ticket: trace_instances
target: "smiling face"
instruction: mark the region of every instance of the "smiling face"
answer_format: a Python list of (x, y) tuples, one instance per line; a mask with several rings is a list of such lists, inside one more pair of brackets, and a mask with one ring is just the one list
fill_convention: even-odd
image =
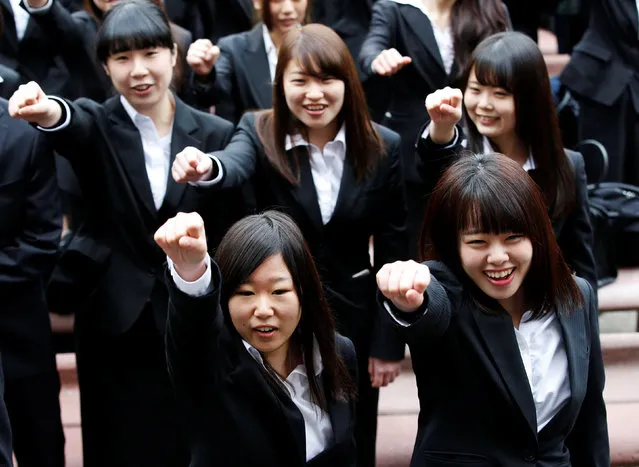
[(238, 287), (229, 300), (228, 307), (232, 323), (243, 339), (261, 352), (265, 360), (275, 367), (287, 358), (290, 339), (301, 318), (301, 308), (293, 279), (281, 255), (277, 254), (269, 257)]
[(478, 82), (473, 69), (470, 73), (464, 97), (464, 103), (469, 117), (476, 126), (479, 133), (487, 137), (502, 147), (506, 141), (516, 137), (516, 113), (514, 96), (503, 88), (492, 86), (483, 85)]
[(286, 67), (283, 74), (285, 100), (292, 114), (303, 124), (307, 127), (309, 140), (317, 139), (329, 141), (336, 135), (339, 128), (338, 116), (344, 104), (345, 85), (343, 81), (328, 75), (318, 77), (310, 74), (300, 67), (296, 61), (291, 60)]
[(282, 36), (293, 28), (303, 23), (306, 14), (307, 4), (307, 0), (270, 0), (269, 5), (271, 24), (271, 31), (275, 31)]
[(130, 104), (140, 113), (147, 113), (169, 98), (168, 90), (172, 78), (173, 68), (176, 62), (176, 53), (165, 47), (155, 47), (146, 49), (134, 50), (113, 54), (107, 57), (104, 67), (111, 80), (116, 91), (125, 97)]
[(479, 232), (466, 232), (461, 235), (459, 245), (459, 254), (463, 270), (474, 283), (488, 296), (498, 301), (502, 307), (511, 314), (520, 315), (525, 311), (525, 295), (522, 285), (531, 265), (533, 254), (533, 247), (529, 238), (520, 234), (512, 233), (503, 233), (495, 234)]

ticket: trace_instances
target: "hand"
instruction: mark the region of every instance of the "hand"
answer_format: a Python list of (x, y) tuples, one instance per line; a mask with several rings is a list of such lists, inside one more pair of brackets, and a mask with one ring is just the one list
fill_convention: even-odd
[(377, 388), (386, 386), (394, 381), (401, 371), (401, 361), (388, 361), (370, 357), (368, 368), (372, 387)]
[(208, 39), (198, 39), (190, 45), (187, 53), (186, 60), (188, 64), (197, 75), (204, 76), (208, 75), (212, 70), (220, 54), (220, 49), (216, 46)]
[(174, 264), (175, 270), (184, 280), (191, 282), (201, 277), (206, 269), (207, 244), (203, 220), (198, 213), (179, 213), (174, 217), (167, 220), (155, 233), (154, 239)]
[(383, 50), (372, 62), (372, 70), (377, 74), (383, 76), (392, 76), (405, 66), (411, 63), (412, 59), (406, 56), (402, 56), (396, 49), (392, 48)]
[(192, 147), (187, 147), (179, 153), (176, 156), (172, 166), (172, 175), (175, 181), (179, 183), (196, 182), (207, 180), (211, 178), (213, 167), (213, 162), (209, 156), (196, 148)]
[(40, 87), (36, 82), (32, 81), (24, 85), (20, 85), (9, 100), (8, 109), (10, 116), (17, 119), (22, 119), (45, 128), (54, 126), (58, 123), (62, 116), (62, 111), (60, 104), (48, 98)]
[(429, 268), (425, 265), (424, 265), (411, 260), (407, 261), (397, 261), (383, 266), (378, 272), (376, 277), (379, 290), (386, 298), (390, 300), (397, 309), (404, 312), (413, 312), (420, 308), (424, 301), (424, 293), (430, 282), (430, 273)]

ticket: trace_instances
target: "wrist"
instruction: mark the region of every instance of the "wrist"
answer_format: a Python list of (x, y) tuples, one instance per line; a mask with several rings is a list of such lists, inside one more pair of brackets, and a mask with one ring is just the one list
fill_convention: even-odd
[(202, 277), (207, 269), (207, 265), (205, 260), (202, 260), (199, 264), (191, 265), (190, 264), (184, 265), (179, 265), (176, 263), (174, 263), (174, 267), (175, 271), (184, 281), (189, 282), (194, 282)]
[(432, 141), (436, 144), (441, 145), (450, 143), (454, 139), (455, 135), (455, 124), (446, 124), (431, 122), (429, 128), (429, 134)]
[(40, 127), (45, 128), (50, 128), (54, 127), (58, 125), (62, 118), (63, 112), (61, 105), (57, 102), (51, 99), (46, 98), (50, 108), (49, 108), (47, 112), (37, 123)]
[(29, 0), (27, 3), (29, 7), (36, 9), (44, 7), (48, 2), (48, 0)]

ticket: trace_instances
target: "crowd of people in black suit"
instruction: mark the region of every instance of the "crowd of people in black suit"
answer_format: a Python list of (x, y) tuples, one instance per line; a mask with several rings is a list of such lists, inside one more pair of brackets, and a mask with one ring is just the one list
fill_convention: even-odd
[[(523, 3), (494, 0), (188, 0), (1, 0), (0, 91), (0, 304), (0, 465), (56, 467), (65, 465), (58, 378), (48, 310), (73, 311), (85, 466), (374, 466), (379, 390), (399, 376), (406, 343), (410, 348), (421, 408), (412, 465), (610, 465), (596, 307), (597, 277), (582, 155), (563, 145), (546, 66), (535, 40), (539, 12), (524, 11)], [(560, 79), (580, 103), (579, 137), (601, 140), (611, 154), (610, 180), (639, 184), (639, 4), (633, 0), (590, 0), (590, 21)]]

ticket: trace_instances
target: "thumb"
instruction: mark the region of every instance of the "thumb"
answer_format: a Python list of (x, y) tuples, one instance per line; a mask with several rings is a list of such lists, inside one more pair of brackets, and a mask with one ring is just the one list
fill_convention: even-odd
[(188, 237), (182, 237), (185, 238), (189, 238), (198, 239), (200, 236), (201, 226), (193, 224), (193, 225), (188, 226), (186, 230), (186, 235), (187, 233)]
[(205, 157), (201, 157), (197, 163), (196, 167), (196, 171), (199, 175), (203, 175), (208, 172), (211, 166), (211, 161), (209, 157), (207, 156), (203, 156)]
[(406, 65), (412, 63), (412, 58), (408, 56), (403, 56), (401, 60), (402, 65)]
[(405, 299), (410, 307), (413, 307), (418, 308), (423, 302), (423, 293), (424, 292), (420, 293), (414, 289), (409, 289), (405, 294)]
[(445, 104), (441, 104), (439, 109), (442, 113), (450, 115), (455, 115), (457, 112), (457, 107), (452, 106), (444, 103)]
[(48, 105), (44, 102), (40, 101), (26, 106), (18, 110), (19, 115), (22, 117), (29, 117), (46, 115), (49, 109)]

